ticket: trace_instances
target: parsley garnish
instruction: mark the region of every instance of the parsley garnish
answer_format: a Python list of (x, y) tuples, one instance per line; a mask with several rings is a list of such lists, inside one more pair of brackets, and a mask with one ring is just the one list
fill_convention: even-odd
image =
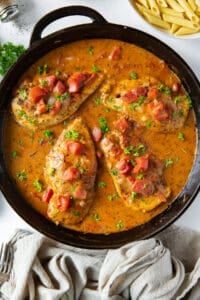
[(123, 220), (119, 220), (116, 225), (116, 226), (118, 229), (122, 229), (124, 226), (123, 222), (121, 221)]
[(77, 140), (78, 139), (80, 135), (78, 131), (74, 130), (70, 130), (65, 133), (65, 138), (72, 139), (73, 140)]
[(9, 42), (8, 43), (2, 44), (0, 44), (0, 75), (5, 75), (6, 73), (19, 57), (24, 53), (25, 49), (23, 45), (14, 45), (13, 43)]
[(17, 177), (18, 177), (20, 181), (25, 181), (27, 179), (27, 175), (26, 175), (25, 171), (18, 171), (17, 173)]
[(16, 158), (18, 154), (18, 151), (12, 151), (11, 154), (13, 158)]
[(92, 55), (94, 53), (94, 49), (93, 46), (89, 46), (87, 50), (88, 54)]
[(105, 133), (109, 131), (109, 127), (108, 127), (106, 118), (105, 117), (101, 117), (99, 120), (100, 128), (102, 133)]
[(138, 74), (136, 72), (132, 71), (130, 74), (131, 79), (135, 79), (133, 80), (138, 79)]
[(106, 183), (102, 181), (101, 180), (98, 184), (98, 187), (102, 188), (106, 187)]
[(33, 186), (37, 189), (38, 192), (42, 192), (43, 188), (43, 184), (38, 180), (36, 180), (33, 182)]
[(99, 72), (99, 70), (98, 66), (94, 65), (92, 65), (92, 71), (96, 73), (97, 72)]
[(178, 135), (178, 139), (184, 141), (185, 139), (185, 137), (183, 133), (179, 133)]
[(112, 195), (108, 195), (107, 198), (109, 201), (114, 201), (112, 200), (118, 199), (119, 195), (116, 193)]
[(110, 172), (113, 176), (117, 176), (118, 175), (118, 171), (114, 169), (113, 168)]
[(54, 98), (57, 98), (55, 99), (62, 102), (63, 101), (70, 98), (70, 94), (67, 92), (61, 95), (58, 95)]
[(173, 160), (169, 158), (170, 159), (166, 159), (165, 162), (165, 167), (167, 167), (173, 164)]
[(45, 130), (43, 133), (45, 137), (50, 139), (53, 138), (53, 132), (49, 130)]
[(96, 212), (93, 216), (94, 220), (99, 221), (100, 219), (98, 212), (97, 214)]
[(40, 75), (48, 73), (48, 69), (49, 69), (47, 64), (42, 65), (44, 66), (38, 66), (37, 69), (37, 73)]

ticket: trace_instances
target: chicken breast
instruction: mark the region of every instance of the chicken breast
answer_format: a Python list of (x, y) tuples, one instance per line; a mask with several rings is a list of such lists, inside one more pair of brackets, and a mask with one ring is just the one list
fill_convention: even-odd
[(80, 223), (87, 214), (93, 202), (93, 192), (97, 168), (95, 152), (93, 143), (87, 128), (81, 118), (77, 118), (69, 124), (67, 128), (63, 130), (57, 141), (46, 158), (46, 163), (44, 173), (45, 179), (49, 189), (53, 191), (53, 195), (50, 200), (48, 206), (48, 217), (57, 224), (61, 223), (64, 227), (70, 224)]
[(164, 164), (158, 159), (155, 156), (140, 138), (133, 134), (133, 131), (127, 128), (121, 132), (119, 130), (115, 130), (106, 134), (100, 144), (105, 156), (107, 167), (112, 177), (116, 190), (120, 197), (124, 199), (126, 205), (130, 207), (134, 210), (139, 210), (144, 212), (152, 210), (163, 202), (167, 201), (170, 194), (170, 188), (165, 183), (163, 178)]
[(60, 123), (71, 116), (89, 96), (93, 94), (98, 88), (102, 82), (104, 77), (103, 74), (76, 72), (67, 79), (57, 77), (56, 75), (50, 74), (41, 76), (32, 82), (28, 81), (19, 86), (11, 103), (11, 108), (17, 122), (21, 125), (30, 129), (39, 128), (46, 128)]
[(161, 82), (155, 78), (151, 77), (147, 77), (139, 79), (131, 79), (123, 80), (118, 83), (112, 82), (105, 83), (101, 90), (104, 105), (114, 110), (118, 111), (127, 116), (141, 125), (149, 127), (150, 129), (162, 132), (167, 131), (172, 131), (183, 126), (188, 114), (191, 104), (191, 100), (179, 83), (175, 84), (171, 87), (166, 86)]

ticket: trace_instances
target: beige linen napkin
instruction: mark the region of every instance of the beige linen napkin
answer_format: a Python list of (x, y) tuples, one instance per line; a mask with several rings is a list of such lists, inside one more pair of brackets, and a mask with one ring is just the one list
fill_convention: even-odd
[(196, 300), (200, 299), (200, 233), (185, 228), (181, 228), (173, 226), (154, 238), (146, 240), (129, 243), (115, 250), (91, 250), (75, 248), (58, 243), (47, 238), (38, 233), (34, 233), (19, 231), (19, 237), (17, 241), (14, 245), (14, 256), (12, 272), (9, 281), (3, 284), (0, 290), (5, 299), (14, 300), (28, 299), (33, 300), (72, 300), (76, 299), (85, 300), (115, 300), (122, 299), (145, 300), (174, 300), (187, 299), (192, 300)]

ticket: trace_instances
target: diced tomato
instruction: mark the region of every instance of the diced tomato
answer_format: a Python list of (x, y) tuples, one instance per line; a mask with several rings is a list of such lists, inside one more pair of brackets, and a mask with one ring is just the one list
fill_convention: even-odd
[(40, 101), (41, 99), (47, 95), (47, 91), (45, 89), (38, 86), (34, 86), (36, 87), (32, 87), (29, 92), (29, 96), (28, 97), (31, 102), (36, 103)]
[(61, 212), (66, 212), (70, 205), (71, 200), (70, 196), (66, 195), (59, 195), (57, 199), (57, 209)]
[(51, 115), (55, 115), (61, 110), (62, 104), (60, 101), (56, 101), (53, 106), (53, 107), (50, 112)]
[(53, 90), (54, 93), (58, 95), (61, 95), (65, 93), (67, 88), (66, 89), (66, 85), (60, 80), (58, 80)]
[(67, 181), (72, 181), (78, 178), (79, 178), (80, 174), (79, 170), (77, 168), (73, 167), (68, 167), (70, 168), (66, 169), (63, 175), (64, 179)]
[(48, 110), (46, 105), (43, 99), (42, 99), (37, 103), (36, 110), (38, 114), (41, 114), (47, 112), (47, 110)]
[(142, 96), (146, 97), (147, 95), (148, 90), (147, 87), (141, 86), (140, 86), (135, 89), (135, 90), (138, 97)]
[(110, 150), (110, 154), (111, 156), (117, 158), (120, 154), (121, 156), (122, 152), (121, 148), (120, 148), (117, 146), (113, 146)]
[(116, 48), (115, 46), (109, 55), (108, 58), (111, 60), (119, 60), (121, 58), (122, 48), (118, 46), (116, 46)]
[(132, 186), (132, 190), (137, 193), (140, 194), (145, 195), (143, 196), (148, 196), (152, 194), (153, 194), (154, 190), (154, 186), (152, 182), (150, 180), (143, 178), (145, 179), (138, 180), (140, 179), (136, 179)]
[(47, 81), (47, 86), (52, 89), (56, 85), (57, 79), (56, 75), (50, 75), (46, 77), (45, 76), (44, 80)]
[(165, 107), (164, 103), (160, 101), (155, 100), (151, 102), (148, 105), (149, 109), (150, 109), (152, 114), (154, 118), (155, 119), (159, 121), (165, 120), (169, 118), (169, 114), (166, 107)]
[(42, 199), (43, 202), (49, 203), (50, 200), (53, 195), (53, 190), (51, 188), (47, 188), (43, 194)]
[(72, 154), (75, 155), (79, 155), (83, 154), (84, 150), (84, 145), (82, 143), (74, 141), (68, 141), (65, 146), (67, 151), (68, 151)]
[(153, 87), (151, 89), (150, 87), (147, 94), (147, 98), (150, 100), (152, 100), (157, 99), (159, 92), (157, 88)]
[(92, 131), (92, 135), (95, 142), (99, 142), (100, 141), (102, 137), (102, 133), (99, 127), (94, 127)]
[(129, 103), (133, 103), (137, 102), (138, 98), (138, 97), (135, 90), (131, 90), (133, 91), (129, 91), (125, 93), (125, 94), (121, 96), (121, 99), (125, 102)]
[(74, 197), (79, 199), (84, 200), (87, 198), (87, 192), (84, 188), (78, 187), (77, 187), (73, 193), (73, 195)]
[(137, 174), (142, 171), (146, 171), (148, 169), (149, 163), (149, 159), (148, 155), (144, 155), (146, 156), (137, 157), (135, 158), (136, 164), (134, 167), (133, 172), (133, 173)]
[(124, 132), (129, 129), (130, 125), (129, 127), (129, 124), (125, 118), (124, 118), (117, 120), (115, 123), (115, 124), (118, 130), (121, 130), (119, 131)]
[(129, 163), (127, 159), (121, 159), (116, 165), (117, 170), (119, 170), (121, 174), (125, 175), (129, 173), (132, 169), (132, 165)]
[(77, 73), (75, 73), (69, 77), (67, 83), (68, 81), (69, 91), (71, 93), (75, 93), (79, 91), (84, 85), (85, 82), (89, 77), (87, 73), (75, 72)]

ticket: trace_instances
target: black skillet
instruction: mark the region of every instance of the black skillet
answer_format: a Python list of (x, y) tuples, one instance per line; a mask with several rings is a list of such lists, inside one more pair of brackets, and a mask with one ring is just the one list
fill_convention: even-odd
[[(0, 188), (11, 207), (28, 223), (33, 227), (45, 235), (60, 242), (78, 247), (98, 249), (111, 248), (115, 248), (129, 242), (150, 237), (158, 233), (172, 223), (185, 211), (195, 198), (199, 189), (200, 167), (199, 149), (200, 147), (199, 139), (200, 117), (199, 102), (200, 96), (200, 87), (199, 82), (190, 68), (177, 53), (156, 38), (138, 30), (124, 26), (109, 23), (97, 12), (87, 7), (77, 6), (64, 7), (49, 13), (40, 20), (36, 25), (31, 36), (30, 47), (20, 59), (15, 64), (6, 75), (0, 86)], [(4, 146), (4, 135), (6, 135), (5, 118), (11, 97), (11, 93), (17, 81), (30, 66), (40, 58), (51, 50), (74, 41), (94, 38), (109, 38), (128, 42), (144, 48), (153, 53), (166, 62), (173, 71), (175, 71), (180, 78), (186, 90), (191, 97), (196, 120), (197, 136), (198, 143), (197, 144), (196, 155), (192, 170), (185, 186), (182, 191), (169, 207), (162, 213), (154, 218), (149, 222), (141, 226), (124, 232), (114, 233), (109, 235), (97, 234), (86, 234), (63, 228), (54, 224), (46, 219), (30, 207), (17, 190), (12, 180), (9, 176), (5, 163), (6, 150)], [(65, 28), (44, 38), (40, 38), (44, 28), (52, 22), (60, 18), (74, 15), (79, 15), (86, 16), (92, 19), (92, 23)]]

